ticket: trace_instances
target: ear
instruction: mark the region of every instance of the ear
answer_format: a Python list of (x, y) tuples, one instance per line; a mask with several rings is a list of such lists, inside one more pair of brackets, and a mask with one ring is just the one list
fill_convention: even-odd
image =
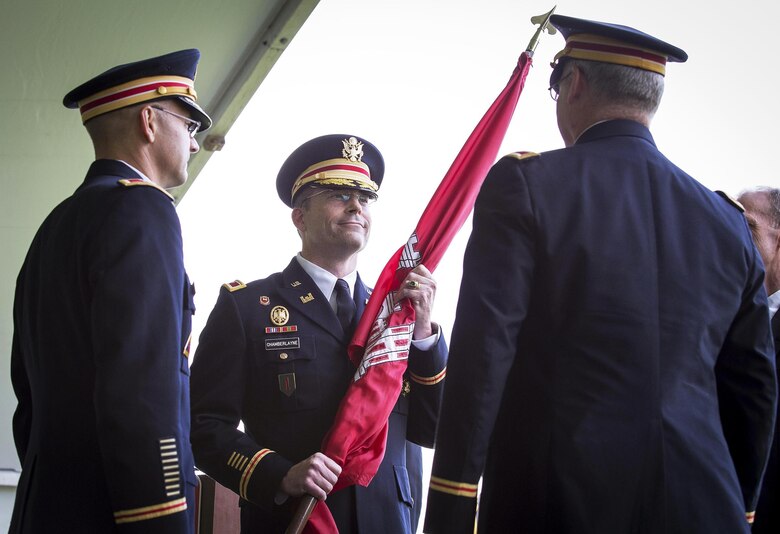
[(588, 82), (582, 70), (576, 66), (572, 66), (572, 72), (567, 93), (567, 97), (570, 101), (573, 99), (580, 99), (588, 88)]
[(305, 230), (304, 211), (301, 207), (294, 207), (291, 213), (291, 217), (292, 221), (299, 233), (303, 232)]
[(159, 120), (151, 106), (145, 106), (140, 110), (139, 119), (142, 135), (149, 143), (153, 143), (155, 139), (159, 126)]

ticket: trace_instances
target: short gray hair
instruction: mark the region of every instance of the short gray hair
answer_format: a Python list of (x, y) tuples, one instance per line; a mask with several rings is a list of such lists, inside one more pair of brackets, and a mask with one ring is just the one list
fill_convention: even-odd
[(611, 103), (636, 108), (651, 115), (655, 113), (659, 105), (664, 89), (664, 78), (661, 74), (637, 68), (614, 64), (583, 60), (570, 59), (571, 67), (577, 66), (584, 74), (596, 96)]
[(780, 189), (768, 187), (769, 186), (759, 186), (752, 189), (747, 190), (740, 193), (740, 197), (745, 194), (752, 193), (762, 194), (767, 198), (769, 206), (768, 210), (761, 210), (761, 214), (768, 218), (771, 222), (773, 228), (780, 229)]

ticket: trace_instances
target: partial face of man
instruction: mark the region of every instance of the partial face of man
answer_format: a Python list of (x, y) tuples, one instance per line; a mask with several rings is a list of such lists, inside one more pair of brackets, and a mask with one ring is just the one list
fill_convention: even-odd
[(745, 215), (753, 235), (753, 239), (765, 265), (766, 271), (765, 285), (769, 295), (780, 289), (780, 255), (778, 250), (780, 235), (780, 229), (775, 228), (771, 216), (772, 211), (768, 194), (761, 192), (752, 192), (741, 195), (739, 200), (745, 208)]
[(166, 188), (176, 187), (185, 183), (188, 177), (187, 167), (190, 156), (199, 151), (199, 145), (191, 134), (194, 121), (190, 117), (186, 107), (171, 100), (153, 103), (153, 110), (158, 116), (161, 127), (161, 140), (158, 152), (161, 168), (160, 179), (166, 183), (159, 184)]
[(321, 190), (310, 194), (300, 207), (300, 214), (298, 228), (301, 234), (303, 250), (333, 257), (347, 258), (363, 249), (367, 245), (370, 232), (371, 218), (366, 194), (357, 190)]
[(567, 99), (567, 94), (574, 70), (572, 67), (566, 67), (563, 74), (555, 85), (554, 89), (558, 96), (556, 100), (556, 114), (559, 131), (566, 147), (571, 146), (575, 140), (571, 132), (572, 128), (570, 121), (570, 114), (571, 112), (569, 103)]

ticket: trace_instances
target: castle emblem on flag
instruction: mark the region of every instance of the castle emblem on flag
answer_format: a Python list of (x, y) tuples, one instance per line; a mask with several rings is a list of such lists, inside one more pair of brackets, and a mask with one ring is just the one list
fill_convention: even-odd
[(380, 313), (375, 321), (369, 334), (364, 355), (353, 378), (354, 382), (360, 380), (366, 373), (369, 367), (376, 365), (399, 361), (408, 359), (414, 327), (414, 323), (390, 325), (388, 321), (389, 316), (396, 307), (396, 303), (393, 302), (392, 294), (388, 294), (384, 300)]
[(421, 259), (421, 254), (413, 248), (419, 242), (416, 233), (413, 233), (410, 237), (405, 245), (399, 261), (398, 269), (412, 269), (420, 263)]

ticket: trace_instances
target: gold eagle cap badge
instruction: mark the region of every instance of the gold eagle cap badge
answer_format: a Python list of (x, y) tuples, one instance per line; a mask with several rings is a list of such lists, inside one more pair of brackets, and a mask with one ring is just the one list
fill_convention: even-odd
[(362, 161), (363, 151), (363, 143), (358, 141), (356, 137), (350, 137), (347, 139), (342, 140), (343, 145), (342, 154), (344, 158), (354, 162), (358, 162)]

